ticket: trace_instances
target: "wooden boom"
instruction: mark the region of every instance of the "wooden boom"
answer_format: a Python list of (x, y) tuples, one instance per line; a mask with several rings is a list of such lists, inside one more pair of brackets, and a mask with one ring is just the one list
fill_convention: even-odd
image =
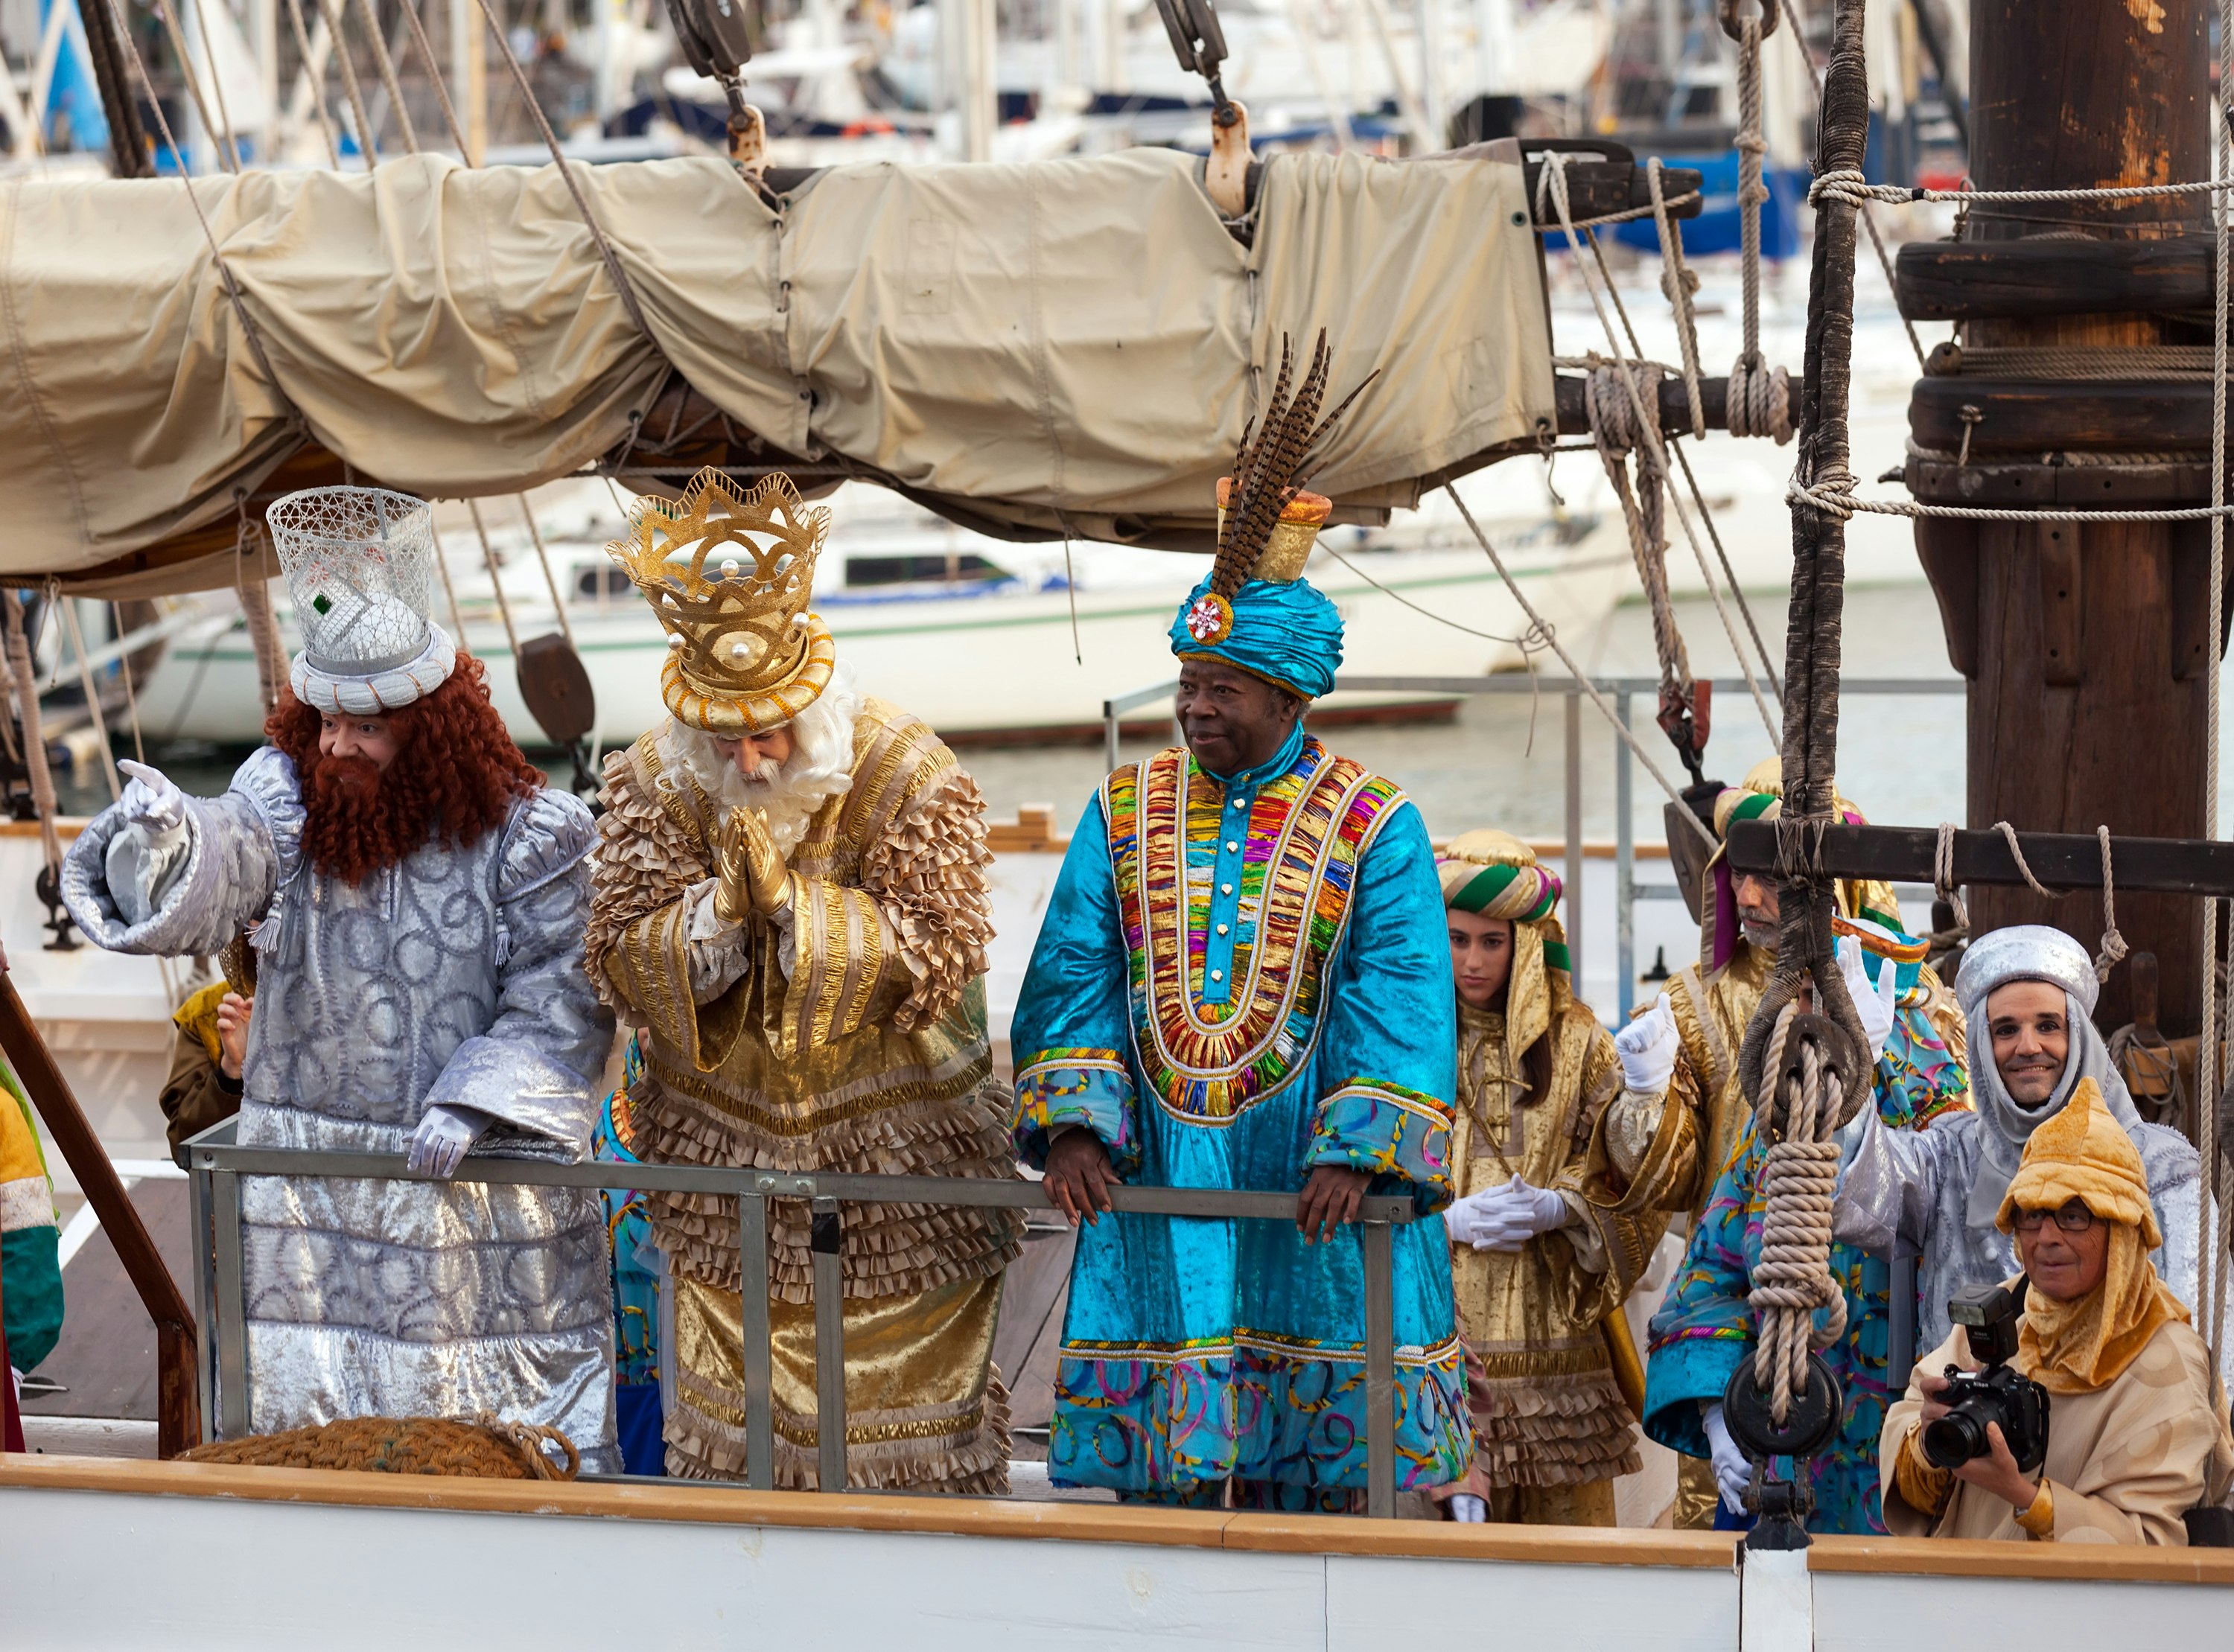
[[(2115, 837), (2111, 839), (2113, 877), (2117, 891), (2214, 897), (2234, 896), (2234, 841)], [(1811, 838), (1810, 867), (1832, 878), (1932, 884), (1937, 835), (1936, 829), (1836, 825)], [(2060, 893), (2100, 889), (2103, 880), (2100, 843), (2091, 835), (2027, 833), (2017, 834), (2026, 860), (2040, 884)], [(1963, 830), (1954, 833), (1954, 882), (1958, 885), (2025, 885), (2007, 841), (1999, 832)], [(1734, 871), (1773, 877), (1778, 871), (1778, 822), (1734, 821), (1728, 833), (1727, 860)]]

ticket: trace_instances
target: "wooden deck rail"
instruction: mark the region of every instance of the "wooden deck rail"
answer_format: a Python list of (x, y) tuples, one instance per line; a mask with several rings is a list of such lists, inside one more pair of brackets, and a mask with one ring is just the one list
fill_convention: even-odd
[(158, 1346), (158, 1455), (167, 1459), (199, 1442), (195, 1319), (123, 1185), (0, 960), (0, 1046), (96, 1215), (156, 1328)]

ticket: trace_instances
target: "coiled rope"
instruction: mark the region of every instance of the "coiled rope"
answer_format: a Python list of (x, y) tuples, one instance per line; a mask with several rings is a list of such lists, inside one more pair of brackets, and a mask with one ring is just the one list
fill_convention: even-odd
[(1844, 1291), (1827, 1265), (1840, 1150), (1832, 1136), (1843, 1114), (1843, 1081), (1812, 1038), (1800, 1041), (1797, 1072), (1787, 1073), (1784, 1057), (1798, 1002), (1787, 1002), (1771, 1035), (1755, 1107), (1756, 1132), (1770, 1142), (1758, 1182), (1765, 1200), (1760, 1257), (1753, 1268), (1748, 1302), (1757, 1318), (1754, 1381), (1770, 1397), (1771, 1414), (1780, 1427), (1787, 1420), (1793, 1396), (1806, 1392), (1807, 1354), (1833, 1345), (1845, 1333), (1847, 1316)]
[[(1637, 362), (1594, 367), (1585, 380), (1585, 408), (1596, 449), (1623, 513), (1636, 567), (1649, 608), (1663, 693), (1673, 689), (1689, 704), (1695, 689), (1688, 653), (1674, 616), (1666, 567), (1665, 492), (1668, 476), (1658, 420), (1658, 369), (1651, 364)], [(1630, 466), (1635, 460), (1634, 484)]]
[[(511, 1421), (483, 1411), (470, 1423), (449, 1419), (365, 1417), (199, 1446), (180, 1454), (181, 1461), (539, 1481), (572, 1481), (579, 1471), (580, 1453), (570, 1439), (558, 1427)], [(558, 1449), (565, 1459), (563, 1467), (546, 1454), (545, 1446)]]
[[(1734, 144), (1740, 156), (1741, 275), (1743, 334), (1741, 352), (1729, 374), (1726, 401), (1726, 427), (1732, 435), (1769, 437), (1781, 447), (1793, 436), (1787, 369), (1767, 367), (1760, 346), (1760, 209), (1771, 198), (1763, 178), (1767, 145), (1764, 130), (1760, 55), (1763, 37), (1775, 27), (1777, 13), (1770, 8), (1764, 16), (1748, 17), (1737, 23), (1740, 123)], [(1724, 32), (1732, 32), (1733, 10), (1726, 0), (1721, 10)]]

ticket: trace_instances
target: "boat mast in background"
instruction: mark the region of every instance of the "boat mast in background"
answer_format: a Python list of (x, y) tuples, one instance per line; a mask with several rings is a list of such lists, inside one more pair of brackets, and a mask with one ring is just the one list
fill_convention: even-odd
[[(2210, 347), (2210, 318), (2161, 315), (2166, 291), (2141, 271), (2130, 243), (2185, 237), (2208, 258), (2205, 195), (1978, 206), (1958, 220), (1957, 244), (1911, 243), (1900, 258), (1903, 304), (1911, 316), (1964, 321), (1962, 351), (1942, 350), (1911, 395), (1914, 446), (1942, 454), (1910, 459), (1906, 480), (1919, 499), (1972, 506), (2096, 503), (2146, 509), (2209, 503), (2210, 391), (2206, 374), (2167, 380), (2161, 362), (2119, 354), (2169, 344)], [(2188, 838), (2206, 836), (2204, 743), (2208, 630), (2209, 523), (1926, 520), (1917, 522), (1917, 552), (1938, 597), (1952, 663), (1969, 678), (1968, 815), (1974, 829), (2006, 819), (2028, 831)], [(2031, 190), (2199, 180), (2211, 176), (2209, 0), (2171, 0), (2140, 8), (2041, 5), (2035, 0), (1974, 0), (1970, 11), (1971, 180), (1978, 190)], [(2129, 942), (2160, 960), (2166, 1032), (2195, 1033), (2204, 990), (2201, 928), (2192, 900), (2138, 893), (2118, 908)], [(1970, 907), (1975, 929), (2050, 921), (2093, 944), (2102, 925), (2096, 894), (2046, 900), (2022, 887), (1981, 887)], [(2130, 973), (2107, 981), (2096, 1019), (2112, 1028), (2133, 1019)], [(2040, 255), (2071, 259), (2054, 283), (2011, 297)]]

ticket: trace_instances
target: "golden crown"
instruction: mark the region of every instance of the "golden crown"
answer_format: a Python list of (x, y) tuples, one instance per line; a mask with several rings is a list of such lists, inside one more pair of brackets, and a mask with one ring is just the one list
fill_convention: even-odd
[(823, 692), (834, 664), (834, 644), (820, 618), (809, 611), (814, 569), (828, 531), (829, 512), (807, 508), (789, 477), (774, 473), (742, 494), (726, 476), (711, 468), (700, 472), (676, 501), (645, 496), (630, 510), (628, 533), (606, 549), (651, 604), (668, 637), (670, 654), (663, 673), (663, 698), (676, 717), (718, 733), (757, 732), (788, 722)]

